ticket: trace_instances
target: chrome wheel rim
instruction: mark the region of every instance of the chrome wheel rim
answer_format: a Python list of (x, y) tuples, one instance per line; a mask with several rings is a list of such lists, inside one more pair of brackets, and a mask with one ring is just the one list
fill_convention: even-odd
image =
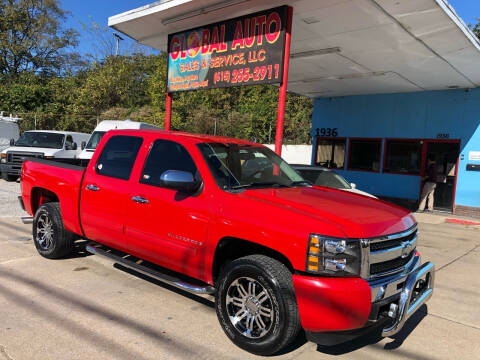
[(53, 242), (53, 224), (51, 220), (48, 215), (44, 213), (40, 215), (37, 221), (36, 230), (36, 241), (42, 250), (48, 250), (51, 246)]
[(248, 277), (240, 277), (231, 283), (226, 294), (226, 309), (230, 320), (235, 329), (243, 335), (249, 338), (260, 339), (268, 333), (274, 322), (273, 300), (267, 290), (256, 280)]

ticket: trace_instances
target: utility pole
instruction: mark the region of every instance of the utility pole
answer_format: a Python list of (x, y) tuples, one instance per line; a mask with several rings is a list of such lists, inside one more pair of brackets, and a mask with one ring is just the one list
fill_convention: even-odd
[(119, 54), (119, 42), (122, 40), (124, 40), (124, 38), (122, 38), (119, 34), (115, 33), (113, 33), (113, 34), (116, 39), (116, 51), (115, 55), (118, 56)]

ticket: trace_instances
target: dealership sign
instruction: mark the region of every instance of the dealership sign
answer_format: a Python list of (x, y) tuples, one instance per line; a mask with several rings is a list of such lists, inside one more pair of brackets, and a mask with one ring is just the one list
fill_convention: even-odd
[(272, 9), (206, 26), (169, 35), (168, 40), (168, 69), (167, 92), (256, 84), (275, 83), (282, 83), (287, 11), (287, 5)]

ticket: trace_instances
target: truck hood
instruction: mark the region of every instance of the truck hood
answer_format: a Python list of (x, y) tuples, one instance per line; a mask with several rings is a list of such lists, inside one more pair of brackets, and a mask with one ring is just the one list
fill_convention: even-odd
[(94, 150), (89, 150), (83, 149), (85, 150), (82, 150), (78, 157), (79, 159), (86, 160), (90, 160), (92, 157), (94, 153)]
[[(407, 210), (384, 201), (340, 190), (322, 187), (299, 187), (295, 188), (263, 189), (253, 189), (244, 191), (241, 196), (254, 200), (268, 203), (283, 210), (297, 213), (334, 224), (349, 238), (370, 238), (400, 232), (406, 230), (415, 224), (415, 219)], [(309, 232), (315, 232), (314, 228)], [(302, 224), (294, 224), (297, 226)]]
[(57, 153), (63, 150), (61, 149), (44, 148), (32, 147), (21, 147), (13, 146), (15, 147), (10, 147), (4, 150), (4, 152), (23, 152), (42, 153), (48, 156), (53, 156)]

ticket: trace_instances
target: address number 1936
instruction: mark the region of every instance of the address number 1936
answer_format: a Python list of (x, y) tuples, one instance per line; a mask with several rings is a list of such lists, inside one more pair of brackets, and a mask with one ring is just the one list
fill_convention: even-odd
[(330, 136), (334, 137), (338, 136), (338, 128), (319, 128), (321, 129), (317, 129), (317, 135), (319, 136), (330, 137)]

